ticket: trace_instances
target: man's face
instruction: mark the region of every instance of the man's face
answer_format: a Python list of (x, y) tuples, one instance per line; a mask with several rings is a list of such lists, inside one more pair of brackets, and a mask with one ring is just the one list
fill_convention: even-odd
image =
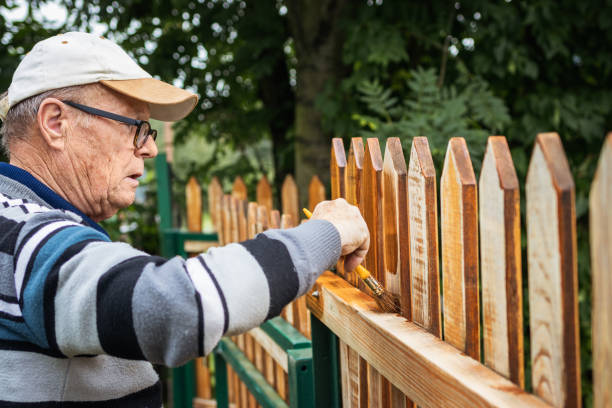
[[(91, 116), (73, 127), (67, 140), (70, 160), (75, 175), (79, 178), (76, 182), (83, 200), (88, 203), (88, 216), (97, 221), (108, 218), (119, 210), (132, 204), (135, 198), (135, 191), (139, 184), (138, 178), (142, 176), (144, 171), (144, 159), (157, 156), (157, 149), (154, 141), (150, 137), (142, 148), (136, 149), (134, 145), (134, 138), (136, 127), (112, 120), (78, 111), (78, 114)], [(84, 104), (110, 112), (136, 119), (149, 120), (149, 109), (147, 104), (121, 95), (107, 89), (98, 89), (97, 95), (89, 100), (80, 101)]]

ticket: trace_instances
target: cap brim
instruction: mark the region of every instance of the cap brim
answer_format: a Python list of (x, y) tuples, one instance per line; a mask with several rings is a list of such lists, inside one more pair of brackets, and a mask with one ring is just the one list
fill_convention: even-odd
[(148, 103), (150, 106), (150, 114), (151, 118), (163, 121), (176, 121), (184, 118), (193, 110), (196, 105), (198, 100), (198, 96), (188, 91), (153, 78), (141, 78), (143, 79), (121, 80), (103, 80), (99, 82), (104, 85), (120, 93), (135, 99)]

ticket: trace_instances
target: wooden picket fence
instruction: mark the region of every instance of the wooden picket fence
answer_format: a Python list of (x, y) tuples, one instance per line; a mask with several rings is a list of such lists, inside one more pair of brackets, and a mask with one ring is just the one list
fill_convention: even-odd
[[(581, 407), (581, 376), (578, 310), (577, 248), (574, 183), (560, 138), (556, 133), (543, 133), (536, 137), (525, 186), (526, 212), (527, 260), (521, 260), (520, 187), (506, 140), (502, 135), (489, 137), (478, 182), (463, 138), (449, 140), (440, 180), (439, 205), (436, 172), (426, 137), (414, 137), (407, 163), (399, 138), (387, 138), (383, 154), (377, 138), (352, 138), (347, 154), (341, 139), (333, 139), (331, 149), (331, 198), (343, 197), (359, 207), (370, 229), (371, 247), (363, 265), (400, 300), (400, 314), (381, 313), (354, 273), (345, 271), (340, 261), (333, 272), (325, 272), (305, 299), (310, 312), (303, 307), (303, 298), (286, 308), (282, 315), (309, 338), (309, 312), (337, 336), (339, 345), (341, 400), (343, 407), (430, 407), (505, 406)], [(595, 407), (612, 407), (612, 133), (606, 137), (590, 196), (590, 229), (592, 288), (593, 371)], [(247, 239), (268, 228), (285, 228), (296, 224), (300, 218), (296, 185), (291, 178), (283, 185), (282, 213), (273, 209), (269, 183), (264, 178), (257, 187), (257, 203), (247, 203), (244, 183), (237, 178), (231, 195), (223, 195), (217, 180), (209, 186), (209, 205), (222, 244)], [(282, 396), (286, 396), (286, 378), (272, 356), (259, 351), (256, 331), (235, 338), (236, 343)], [(231, 401), (238, 407), (250, 407), (256, 404), (234, 374)], [(326, 196), (318, 178), (309, 185), (311, 209)], [(527, 357), (531, 363), (532, 394), (525, 392), (525, 366)], [(527, 262), (529, 293), (523, 295), (522, 262)], [(525, 356), (523, 327), (530, 327), (530, 356)], [(529, 302), (529, 321), (525, 324), (523, 317), (524, 298)]]

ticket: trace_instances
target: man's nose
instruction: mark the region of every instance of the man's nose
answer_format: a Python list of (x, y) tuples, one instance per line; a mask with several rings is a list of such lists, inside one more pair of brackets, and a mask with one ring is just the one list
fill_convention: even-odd
[(148, 137), (148, 138), (144, 145), (140, 148), (135, 151), (135, 154), (140, 157), (147, 158), (154, 158), (158, 153), (158, 149), (155, 141), (152, 137)]

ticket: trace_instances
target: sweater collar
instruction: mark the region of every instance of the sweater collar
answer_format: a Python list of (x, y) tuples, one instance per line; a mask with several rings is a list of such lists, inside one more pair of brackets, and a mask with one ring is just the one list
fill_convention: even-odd
[(53, 208), (65, 210), (72, 212), (80, 216), (86, 224), (108, 236), (108, 233), (97, 223), (90, 218), (47, 186), (33, 176), (25, 170), (7, 163), (0, 163), (0, 175), (3, 175), (23, 185), (28, 188), (41, 199)]

